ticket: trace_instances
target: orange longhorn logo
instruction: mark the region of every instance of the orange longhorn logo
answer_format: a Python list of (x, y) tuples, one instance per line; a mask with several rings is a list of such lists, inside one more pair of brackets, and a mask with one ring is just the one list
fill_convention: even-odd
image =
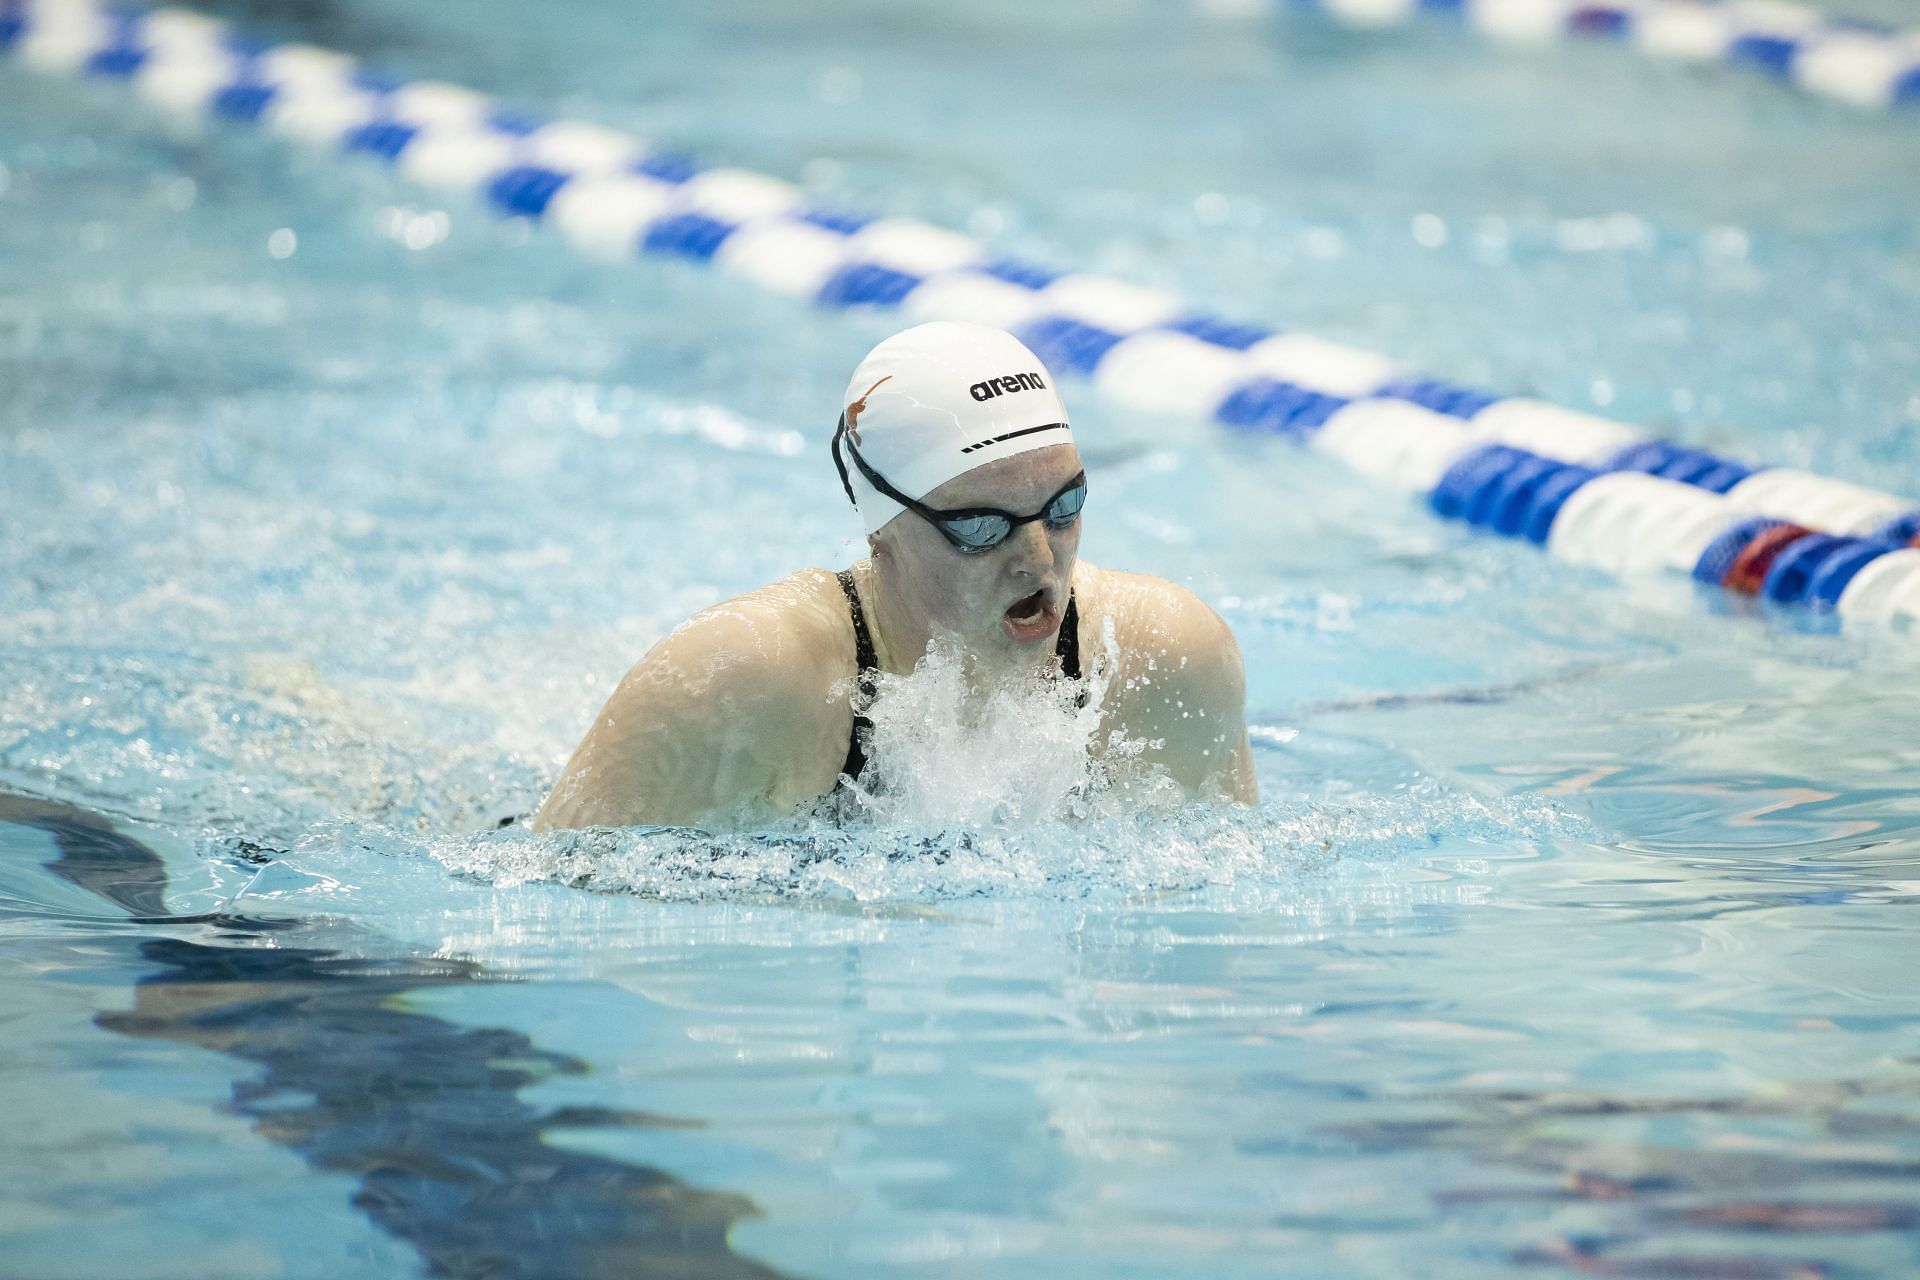
[(891, 374), (881, 378), (856, 400), (846, 407), (846, 431), (857, 447), (862, 443), (857, 427), (858, 418), (865, 411), (867, 398), (882, 384), (891, 378)]

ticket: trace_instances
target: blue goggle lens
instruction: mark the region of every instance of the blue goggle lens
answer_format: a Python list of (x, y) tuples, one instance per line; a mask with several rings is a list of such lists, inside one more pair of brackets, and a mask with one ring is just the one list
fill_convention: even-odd
[[(1028, 522), (1006, 513), (983, 512), (936, 521), (937, 525), (962, 553), (977, 554), (992, 550), (1008, 538), (1016, 524)], [(1083, 479), (1055, 496), (1036, 518), (1053, 529), (1069, 527), (1083, 508), (1088, 489)]]

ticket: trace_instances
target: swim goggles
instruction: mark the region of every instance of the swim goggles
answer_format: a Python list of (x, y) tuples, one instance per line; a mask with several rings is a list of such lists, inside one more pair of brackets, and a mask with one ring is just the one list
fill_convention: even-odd
[(868, 465), (847, 436), (845, 413), (841, 415), (832, 443), (834, 462), (849, 500), (857, 504), (841, 451), (852, 458), (859, 471), (878, 491), (933, 525), (961, 555), (980, 555), (1002, 545), (1020, 526), (1038, 521), (1053, 529), (1064, 529), (1074, 524), (1086, 500), (1087, 484), (1084, 471), (1079, 472), (1034, 514), (1023, 516), (1000, 509), (987, 507), (948, 509), (933, 509), (902, 493)]

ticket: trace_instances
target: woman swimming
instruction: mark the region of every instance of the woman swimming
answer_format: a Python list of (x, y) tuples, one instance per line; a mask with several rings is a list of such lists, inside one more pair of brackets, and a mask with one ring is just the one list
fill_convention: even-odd
[(1035, 679), (1081, 680), (1083, 636), (1100, 637), (1106, 689), (1093, 751), (1119, 734), (1187, 795), (1251, 803), (1258, 797), (1246, 730), (1242, 658), (1225, 622), (1186, 588), (1151, 576), (1100, 569), (1077, 558), (1087, 484), (1062, 401), (1037, 357), (1009, 333), (979, 325), (938, 322), (907, 330), (878, 344), (852, 375), (832, 448), (844, 487), (866, 525), (871, 555), (838, 574), (815, 568), (705, 610), (665, 637), (628, 673), (594, 721), (535, 820), (538, 828), (655, 823), (721, 825), (787, 814), (856, 781), (871, 764), (867, 706), (881, 673), (908, 675), (936, 644), (959, 655), (970, 681), (982, 688)]

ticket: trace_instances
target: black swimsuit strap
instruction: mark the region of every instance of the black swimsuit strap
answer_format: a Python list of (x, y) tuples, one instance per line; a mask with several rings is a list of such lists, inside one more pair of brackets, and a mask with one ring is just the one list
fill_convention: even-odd
[(850, 569), (837, 572), (836, 577), (848, 602), (855, 635), (856, 659), (862, 683), (872, 685), (872, 674), (878, 667), (877, 655), (856, 588), (854, 576)]
[(1060, 659), (1062, 671), (1068, 678), (1078, 680), (1081, 676), (1079, 645), (1077, 603), (1070, 589), (1069, 597), (1058, 638), (1056, 652)]
[[(861, 703), (873, 696), (878, 665), (877, 656), (850, 569), (837, 572), (836, 577), (848, 601), (855, 638), (858, 689)], [(865, 766), (865, 739), (871, 735), (872, 721), (856, 708), (852, 723), (847, 754), (840, 773), (846, 778), (858, 778)]]

